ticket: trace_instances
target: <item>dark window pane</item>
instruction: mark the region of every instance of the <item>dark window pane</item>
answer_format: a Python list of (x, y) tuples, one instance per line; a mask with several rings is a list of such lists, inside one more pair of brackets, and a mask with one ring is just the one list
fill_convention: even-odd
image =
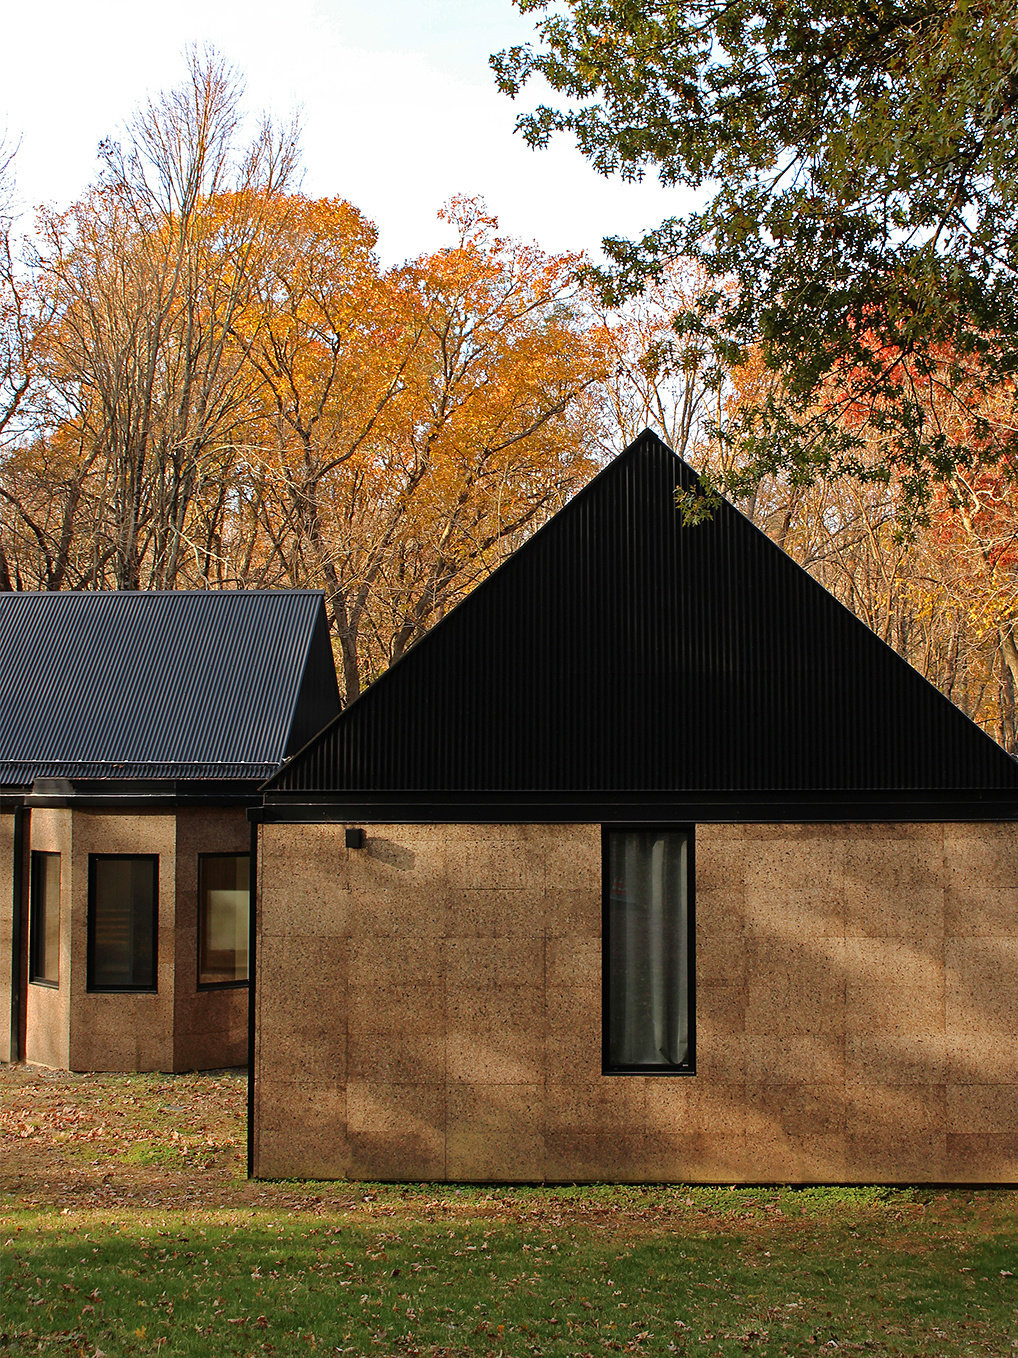
[(250, 856), (246, 855), (203, 855), (199, 860), (199, 984), (219, 984), (247, 980), (250, 889)]
[(610, 1068), (668, 1068), (686, 1065), (690, 1058), (689, 1021), (688, 834), (678, 831), (617, 831), (608, 834), (609, 857), (608, 946), (608, 1064)]
[(96, 855), (91, 858), (92, 873), (90, 906), (91, 958), (89, 986), (100, 989), (154, 989), (156, 981), (156, 859), (150, 856), (110, 857)]
[(30, 899), (30, 980), (59, 984), (60, 886), (60, 854), (32, 851), (31, 856)]

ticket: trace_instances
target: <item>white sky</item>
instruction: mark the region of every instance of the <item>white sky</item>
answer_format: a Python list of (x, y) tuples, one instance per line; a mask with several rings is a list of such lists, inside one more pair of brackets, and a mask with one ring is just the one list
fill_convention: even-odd
[(482, 195), (505, 231), (554, 251), (583, 248), (594, 254), (603, 235), (636, 233), (683, 209), (677, 194), (650, 182), (632, 186), (596, 176), (574, 148), (564, 145), (533, 153), (513, 131), (516, 106), (498, 93), (486, 61), (489, 53), (530, 37), (533, 25), (505, 0), (257, 0), (174, 0), (169, 5), (137, 0), (42, 0), (33, 6), (12, 0), (3, 17), (4, 71), (0, 92), (0, 129), (21, 142), (16, 171), (19, 198), (27, 205), (69, 203), (95, 175), (97, 142), (112, 134), (145, 95), (180, 82), (184, 74), (183, 50), (191, 42), (211, 42), (246, 76), (248, 110), (302, 115), (306, 194), (346, 197), (379, 226), (381, 259), (388, 265), (446, 243), (449, 230), (434, 219), (437, 209), (454, 192)]

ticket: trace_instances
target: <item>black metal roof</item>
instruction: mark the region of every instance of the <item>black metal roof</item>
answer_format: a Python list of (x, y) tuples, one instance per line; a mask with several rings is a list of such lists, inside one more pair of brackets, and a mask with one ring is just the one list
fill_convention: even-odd
[(68, 592), (0, 594), (0, 786), (25, 786), (37, 779), (262, 780), (339, 711), (338, 689), (321, 593), (297, 591)]
[(646, 794), (703, 797), (845, 795), (864, 807), (867, 796), (909, 792), (1008, 792), (1018, 788), (1018, 764), (732, 506), (723, 502), (708, 523), (685, 528), (675, 505), (675, 488), (696, 482), (691, 470), (648, 430), (268, 783), (269, 802), (398, 797), (465, 795), (490, 804), (503, 798), (582, 797), (590, 803)]

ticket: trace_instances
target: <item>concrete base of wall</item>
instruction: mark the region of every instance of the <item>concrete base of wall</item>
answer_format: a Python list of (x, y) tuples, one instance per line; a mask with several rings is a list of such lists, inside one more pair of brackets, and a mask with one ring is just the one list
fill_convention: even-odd
[(478, 1181), (904, 1182), (1015, 1183), (1018, 1170), (1018, 826), (995, 824), (703, 825), (696, 829), (696, 1076), (603, 1076), (601, 1069), (601, 838), (599, 826), (373, 826), (361, 851), (344, 848), (344, 826), (265, 825), (261, 837), (255, 1088), (255, 1173), (263, 1177)]

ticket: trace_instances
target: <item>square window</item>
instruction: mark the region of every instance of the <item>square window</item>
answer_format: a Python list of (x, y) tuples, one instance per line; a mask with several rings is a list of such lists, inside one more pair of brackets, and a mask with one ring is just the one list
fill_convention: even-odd
[(29, 980), (34, 983), (53, 986), (59, 985), (60, 907), (60, 854), (31, 851), (29, 900), (30, 912), (30, 957)]
[(693, 1073), (693, 992), (692, 833), (685, 830), (608, 829), (604, 833), (604, 1069), (606, 1073)]
[(88, 936), (88, 989), (107, 991), (156, 991), (158, 875), (158, 857), (154, 855), (89, 855)]
[(250, 854), (211, 855), (199, 855), (198, 966), (198, 984), (202, 986), (240, 984), (248, 981), (249, 921), (250, 913)]

